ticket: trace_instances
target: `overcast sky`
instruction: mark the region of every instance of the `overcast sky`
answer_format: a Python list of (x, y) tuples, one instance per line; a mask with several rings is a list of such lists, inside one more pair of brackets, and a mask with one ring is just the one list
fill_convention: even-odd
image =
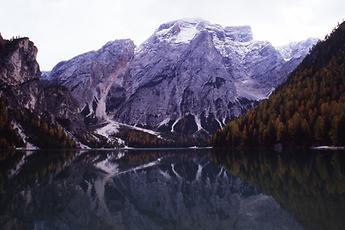
[(0, 31), (3, 37), (8, 38), (18, 35), (30, 37), (35, 43), (39, 50), (38, 59), (42, 70), (49, 70), (60, 61), (68, 59), (87, 51), (98, 49), (108, 41), (123, 38), (131, 38), (138, 45), (149, 37), (160, 24), (182, 18), (201, 18), (213, 23), (225, 26), (251, 25), (255, 39), (269, 41), (276, 45), (281, 45), (293, 41), (301, 40), (310, 37), (322, 38), (331, 31), (334, 26), (345, 18), (345, 0), (240, 0), (236, 1), (228, 0), (0, 0)]

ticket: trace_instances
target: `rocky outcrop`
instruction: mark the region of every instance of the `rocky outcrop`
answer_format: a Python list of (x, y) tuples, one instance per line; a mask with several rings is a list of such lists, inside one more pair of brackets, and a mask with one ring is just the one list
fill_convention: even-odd
[(9, 40), (4, 40), (1, 36), (0, 47), (0, 85), (1, 89), (5, 88), (19, 85), (35, 79), (39, 78), (40, 72), (39, 66), (36, 60), (37, 51), (38, 51), (33, 42), (30, 41), (28, 37)]
[(78, 56), (68, 61), (63, 61), (56, 65), (50, 73), (46, 73), (46, 79), (49, 79), (53, 85), (63, 86), (69, 89), (73, 97), (77, 100), (79, 109), (80, 109), (87, 119), (88, 123), (93, 123), (106, 118), (106, 97), (112, 85), (119, 82), (119, 76), (123, 74), (127, 67), (127, 63), (131, 60), (134, 54), (134, 45), (132, 41), (128, 40), (115, 40), (117, 41), (109, 42), (97, 51), (89, 52)]
[[(67, 88), (61, 85), (52, 85), (49, 81), (42, 80), (39, 65), (36, 60), (37, 50), (33, 42), (26, 38), (18, 38), (7, 40), (0, 38), (0, 97), (7, 101), (7, 105), (9, 112), (9, 120), (20, 135), (25, 143), (30, 139), (35, 141), (34, 145), (47, 147), (48, 140), (44, 143), (40, 143), (40, 137), (43, 131), (52, 130), (48, 133), (53, 137), (58, 132), (61, 138), (63, 130), (67, 140), (72, 144), (71, 138), (77, 142), (81, 141), (86, 144), (90, 142), (98, 143), (103, 141), (90, 133), (87, 129), (85, 125), (78, 109), (78, 104)], [(44, 123), (49, 126), (40, 125)]]

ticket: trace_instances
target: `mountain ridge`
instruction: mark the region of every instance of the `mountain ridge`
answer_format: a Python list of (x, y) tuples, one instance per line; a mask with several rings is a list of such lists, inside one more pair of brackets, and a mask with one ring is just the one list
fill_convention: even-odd
[[(231, 34), (226, 38), (228, 32), (218, 25), (205, 24), (205, 21), (183, 21), (179, 20), (161, 25), (151, 37), (141, 45), (129, 66), (129, 71), (123, 76), (124, 88), (128, 88), (127, 93), (128, 101), (121, 106), (119, 112), (115, 112), (115, 118), (134, 125), (138, 124), (152, 128), (166, 120), (170, 116), (171, 120), (175, 120), (184, 115), (185, 111), (181, 106), (184, 91), (187, 87), (186, 79), (200, 78), (202, 71), (198, 63), (202, 62), (214, 67), (214, 70), (207, 69), (206, 64), (202, 64), (205, 75), (199, 84), (195, 79), (196, 86), (202, 89), (208, 82), (217, 88), (222, 87), (223, 83), (227, 84), (226, 89), (232, 94), (222, 99), (226, 106), (230, 103), (236, 105), (232, 113), (226, 114), (230, 110), (216, 111), (214, 101), (203, 111), (210, 110), (217, 119), (216, 123), (223, 123), (232, 117), (240, 114), (241, 106), (236, 106), (237, 102), (236, 98), (240, 100), (246, 99), (253, 102), (266, 98), (274, 86), (278, 85), (293, 68), (282, 66), (285, 62), (268, 42), (257, 42), (252, 40), (251, 31), (249, 37), (242, 34), (239, 39)], [(158, 84), (165, 79), (172, 81), (176, 79), (181, 79), (182, 89), (178, 90), (173, 88), (167, 91), (176, 94), (181, 101), (174, 99), (172, 106), (179, 109), (169, 112), (169, 107), (161, 112), (168, 113), (168, 115), (161, 114), (159, 120), (151, 122), (152, 118), (137, 119), (135, 115), (145, 113), (146, 107), (128, 117), (129, 106), (137, 110), (141, 107), (132, 105), (133, 97), (144, 98), (139, 93), (150, 84)], [(149, 110), (153, 114), (158, 114), (170, 102), (166, 101)], [(201, 54), (190, 61), (189, 66), (184, 65), (198, 47), (202, 49)], [(254, 70), (249, 68), (248, 64), (253, 66), (262, 61), (266, 61), (265, 65), (254, 66), (262, 68), (257, 75)], [(266, 82), (272, 81), (271, 85), (259, 91), (257, 85), (261, 82)], [(248, 32), (248, 27), (227, 27), (233, 31)], [(271, 69), (277, 77), (280, 67), (283, 72), (280, 77), (275, 80), (273, 75), (265, 76)], [(190, 36), (181, 36), (186, 40), (180, 39), (180, 33), (186, 34), (185, 28), (195, 33)], [(208, 95), (193, 88), (191, 92), (202, 97)], [(160, 101), (162, 96), (148, 100), (144, 99), (144, 103), (150, 104), (150, 101)], [(192, 114), (200, 116), (202, 111), (188, 110)], [(255, 59), (260, 55), (259, 51), (264, 53), (260, 61)], [(258, 53), (247, 56), (252, 50)], [(197, 103), (202, 104), (199, 99), (193, 98)], [(204, 44), (204, 48), (200, 45), (193, 46), (193, 44)], [(226, 95), (224, 88), (220, 93)], [(177, 112), (178, 116), (169, 114)], [(300, 61), (293, 63), (293, 67)], [(163, 98), (170, 98), (166, 94)], [(178, 86), (177, 83), (168, 83)], [(150, 90), (157, 89), (151, 86)], [(201, 72), (196, 73), (195, 69)], [(267, 55), (272, 54), (272, 58)], [(271, 62), (276, 57), (276, 61)], [(164, 88), (169, 87), (160, 85)], [(199, 117), (194, 120), (202, 119)]]
[[(224, 27), (199, 19), (183, 19), (165, 23), (158, 27), (152, 35), (138, 47), (131, 46), (125, 56), (126, 66), (121, 73), (117, 75), (116, 80), (110, 80), (106, 77), (101, 80), (99, 85), (91, 83), (86, 87), (81, 87), (79, 94), (89, 95), (87, 101), (84, 96), (79, 103), (86, 122), (92, 125), (109, 120), (109, 128), (115, 121), (132, 126), (136, 126), (167, 134), (168, 136), (185, 135), (206, 140), (219, 128), (224, 127), (227, 121), (238, 116), (256, 105), (261, 100), (267, 98), (274, 88), (284, 81), (289, 73), (298, 65), (316, 40), (311, 39), (298, 43), (290, 45), (290, 55), (289, 60), (284, 60), (279, 50), (268, 42), (254, 40), (250, 26), (233, 26)], [(85, 63), (97, 63), (97, 59), (87, 58), (79, 55), (69, 61), (60, 63), (49, 73), (51, 81), (59, 82), (59, 78), (72, 79), (74, 84), (64, 84), (67, 88), (71, 89), (76, 85), (83, 85), (85, 78), (76, 71), (71, 74), (63, 69), (84, 69), (83, 76), (102, 74), (85, 68)], [(98, 109), (102, 107), (103, 115), (97, 114)], [(93, 89), (104, 92), (105, 98)], [(118, 46), (119, 50), (126, 49), (126, 46)], [(78, 59), (75, 64), (69, 62)], [(118, 43), (114, 41), (107, 44)]]
[(285, 83), (278, 87), (268, 100), (265, 101), (255, 109), (250, 111), (245, 115), (229, 123), (226, 128), (216, 133), (213, 139), (213, 144), (218, 147), (227, 146), (255, 146), (259, 145), (270, 146), (282, 146), (345, 145), (345, 99), (344, 90), (345, 37), (344, 22), (336, 27), (325, 40), (320, 42), (313, 48), (311, 52), (292, 73)]
[[(170, 145), (178, 140), (184, 144), (204, 144), (217, 129), (224, 127), (228, 120), (238, 116), (257, 105), (259, 101), (265, 98), (280, 84), (302, 59), (312, 45), (313, 41), (299, 43), (299, 47), (292, 45), (284, 52), (292, 56), (288, 61), (284, 59), (279, 51), (268, 42), (254, 40), (250, 26), (224, 27), (201, 20), (178, 20), (162, 24), (145, 42), (138, 47), (129, 39), (116, 40), (105, 44), (102, 48), (79, 55), (69, 60), (60, 62), (50, 71), (41, 73), (35, 66), (36, 60), (25, 65), (25, 69), (36, 68), (36, 73), (29, 74), (35, 82), (28, 81), (27, 87), (19, 87), (13, 97), (20, 99), (19, 103), (40, 117), (44, 117), (61, 127), (82, 146), (121, 146), (135, 143), (141, 145), (140, 141), (163, 145)], [(14, 81), (26, 79), (18, 70), (9, 80)], [(20, 57), (25, 58), (24, 53), (17, 53)], [(13, 65), (15, 59), (6, 64)]]

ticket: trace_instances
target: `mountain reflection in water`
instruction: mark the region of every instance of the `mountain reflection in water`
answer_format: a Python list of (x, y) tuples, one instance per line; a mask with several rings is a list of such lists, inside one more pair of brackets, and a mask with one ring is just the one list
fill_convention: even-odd
[(131, 151), (98, 151), (76, 152), (72, 151), (56, 152), (49, 151), (27, 152), (16, 152), (10, 159), (0, 162), (0, 229), (161, 229), (340, 229), (343, 222), (341, 215), (344, 210), (344, 174), (343, 156), (338, 153), (299, 153), (287, 155), (274, 153), (240, 152), (215, 153), (211, 150)]

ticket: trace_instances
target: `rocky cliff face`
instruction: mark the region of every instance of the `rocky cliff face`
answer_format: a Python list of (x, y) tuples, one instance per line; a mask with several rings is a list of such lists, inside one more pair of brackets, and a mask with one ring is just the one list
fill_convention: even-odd
[[(78, 109), (79, 104), (67, 88), (62, 85), (53, 85), (49, 82), (42, 79), (39, 65), (36, 60), (37, 49), (29, 38), (18, 38), (7, 40), (0, 37), (0, 97), (6, 101), (9, 112), (9, 120), (25, 143), (29, 143), (28, 139), (37, 140), (33, 144), (37, 146), (41, 144), (39, 139), (36, 135), (42, 135), (41, 131), (53, 127), (57, 130), (59, 128), (66, 131), (64, 133), (71, 139), (81, 140), (85, 143), (92, 141), (96, 142), (101, 140), (88, 132)], [(48, 123), (48, 127), (39, 126), (44, 122)], [(50, 134), (54, 135), (53, 129)]]
[(184, 134), (195, 136), (207, 136), (225, 125), (228, 120), (243, 113), (257, 104), (260, 100), (264, 99), (280, 84), (285, 81), (288, 75), (301, 61), (316, 41), (312, 39), (297, 43), (292, 43), (284, 47), (275, 48), (268, 42), (254, 40), (249, 26), (233, 27), (223, 27), (219, 25), (214, 25), (202, 20), (178, 20), (161, 25), (148, 40), (136, 48), (131, 40), (121, 40), (110, 42), (99, 50), (80, 55), (68, 61), (61, 62), (50, 72), (44, 73), (44, 78), (49, 80), (51, 84), (67, 87), (78, 104), (78, 108), (84, 117), (87, 124), (95, 124), (112, 119), (114, 121), (167, 133)]
[(34, 110), (36, 106), (36, 99), (39, 92), (38, 82), (41, 74), (39, 67), (39, 65), (36, 60), (36, 56), (38, 51), (33, 42), (28, 39), (30, 38), (21, 38), (6, 40), (1, 38), (0, 47), (0, 95), (8, 98), (12, 106), (21, 108), (22, 107), (30, 110)]
[(302, 59), (309, 53), (308, 51), (310, 50), (304, 48), (307, 47), (311, 47), (316, 44), (319, 40), (314, 38), (310, 38), (308, 39), (303, 41), (295, 42), (290, 43), (284, 46), (277, 47), (277, 49), (286, 62), (292, 59)]
[(277, 49), (268, 42), (253, 40), (251, 28), (247, 26), (237, 27), (223, 27), (200, 20), (181, 20), (161, 25), (150, 38), (137, 49), (134, 59), (129, 63), (127, 72), (123, 77), (123, 87), (126, 92), (124, 102), (114, 109), (114, 119), (133, 125), (138, 125), (154, 129), (177, 132), (192, 133), (201, 131), (211, 133), (225, 125), (227, 120), (241, 114), (269, 95), (275, 87), (282, 83), (288, 75), (300, 62), (315, 42), (315, 40), (290, 44), (284, 51)]
[(127, 67), (127, 63), (131, 60), (134, 54), (134, 45), (132, 41), (128, 40), (115, 40), (117, 41), (107, 43), (99, 50), (86, 53), (76, 57), (68, 61), (61, 62), (55, 66), (51, 72), (46, 74), (46, 78), (50, 80), (55, 85), (62, 85), (69, 89), (74, 98), (78, 101), (79, 105), (77, 105), (87, 119), (87, 123), (93, 123), (106, 118), (106, 97), (112, 85), (120, 85), (119, 76), (123, 74)]
[(33, 43), (28, 38), (24, 38), (14, 39), (11, 41), (5, 40), (0, 36), (0, 69), (1, 67), (0, 76), (0, 83), (1, 89), (12, 86), (17, 86), (31, 80), (37, 79), (41, 75), (40, 71), (39, 66), (36, 60), (37, 50)]

